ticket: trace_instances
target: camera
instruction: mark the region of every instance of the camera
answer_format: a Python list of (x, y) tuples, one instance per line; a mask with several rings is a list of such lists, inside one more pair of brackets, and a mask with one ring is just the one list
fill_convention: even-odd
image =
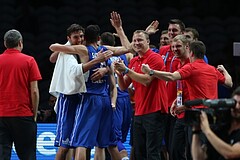
[(233, 99), (216, 99), (212, 100), (208, 99), (207, 100), (201, 99), (195, 99), (197, 100), (188, 101), (183, 104), (187, 107), (196, 106), (201, 105), (209, 107), (207, 108), (201, 108), (189, 109), (185, 111), (185, 115), (184, 120), (187, 125), (200, 125), (200, 118), (201, 110), (205, 111), (208, 117), (209, 122), (210, 126), (214, 127), (215, 126), (219, 127), (220, 126), (224, 126), (230, 123), (231, 117), (231, 108), (235, 107), (236, 103), (237, 102)]

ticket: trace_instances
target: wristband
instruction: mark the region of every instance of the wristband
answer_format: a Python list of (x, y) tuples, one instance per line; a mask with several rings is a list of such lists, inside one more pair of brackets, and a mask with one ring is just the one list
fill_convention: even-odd
[(116, 105), (112, 103), (111, 105), (113, 109), (116, 109)]
[(192, 133), (192, 135), (196, 134), (200, 134), (201, 130), (193, 130)]
[(149, 75), (152, 76), (154, 75), (154, 70), (150, 70)]
[(127, 74), (129, 72), (129, 68), (127, 67), (126, 67), (124, 72), (123, 73), (123, 74)]

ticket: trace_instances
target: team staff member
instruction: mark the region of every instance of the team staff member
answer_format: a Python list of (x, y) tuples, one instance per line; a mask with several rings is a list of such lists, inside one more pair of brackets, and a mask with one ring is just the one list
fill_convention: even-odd
[[(182, 35), (183, 34), (185, 29), (185, 25), (181, 20), (177, 19), (171, 19), (169, 22), (168, 27), (168, 31), (169, 41), (170, 41), (169, 45), (164, 46), (160, 47), (159, 52), (159, 53), (162, 57), (164, 59), (164, 63), (166, 67), (166, 71), (168, 72), (172, 72), (172, 73), (178, 69), (179, 60), (175, 57), (174, 58), (174, 53), (172, 49), (171, 48), (172, 39), (178, 35)], [(169, 113), (167, 123), (166, 133), (164, 138), (165, 138), (166, 145), (170, 160), (174, 160), (172, 156), (171, 149), (173, 147), (172, 145), (173, 133), (173, 129), (176, 119), (175, 117), (172, 117)], [(173, 102), (176, 98), (177, 87), (177, 83), (174, 81), (167, 81), (166, 84), (168, 99), (168, 106), (170, 110), (170, 108)]]
[(1, 92), (0, 101), (0, 160), (10, 160), (13, 142), (14, 142), (16, 151), (19, 159), (26, 160), (36, 160), (36, 140), (37, 124), (36, 126), (37, 112), (39, 103), (39, 99), (38, 80), (41, 80), (41, 76), (36, 62), (33, 57), (26, 55), (21, 52), (23, 48), (23, 39), (21, 33), (18, 31), (13, 29), (6, 32), (4, 36), (4, 44), (7, 49), (0, 56), (0, 94)]
[(180, 69), (174, 72), (174, 73), (152, 70), (151, 70), (149, 66), (144, 64), (142, 66), (142, 71), (145, 73), (149, 73), (149, 72), (153, 73), (153, 76), (161, 79), (173, 81), (175, 80), (184, 79), (187, 85), (187, 87), (189, 91), (189, 96), (190, 100), (199, 99), (216, 99), (217, 97), (218, 92), (217, 88), (218, 82), (222, 83), (229, 87), (232, 87), (232, 79), (225, 68), (221, 65), (219, 65), (216, 70), (216, 68), (204, 62), (203, 58), (206, 51), (206, 48), (203, 42), (199, 41), (195, 41), (190, 43), (190, 62), (192, 63), (187, 64)]
[(166, 46), (170, 44), (170, 40), (168, 35), (168, 31), (167, 30), (163, 30), (161, 33), (159, 45), (159, 48), (163, 47), (161, 46)]
[[(182, 160), (191, 158), (190, 154), (186, 154), (186, 153), (190, 153), (190, 146), (188, 145), (187, 136), (187, 127), (185, 123), (184, 122), (184, 112), (179, 112), (179, 110), (177, 110), (185, 101), (189, 100), (189, 96), (188, 89), (184, 81), (185, 80), (177, 80), (177, 92), (175, 93), (177, 97), (175, 101), (171, 107), (170, 111), (172, 115), (177, 117), (172, 133), (173, 133), (172, 140), (171, 150), (172, 156), (171, 154), (172, 159), (177, 159)], [(177, 35), (177, 36), (173, 38), (171, 45), (172, 51), (173, 51), (175, 56), (179, 61), (178, 67), (179, 69), (190, 62), (189, 55), (189, 42), (186, 37), (185, 35)], [(188, 148), (188, 150), (185, 149)], [(182, 145), (177, 145), (180, 144)]]
[[(186, 27), (188, 28), (185, 28), (184, 34), (189, 41), (192, 42), (190, 41), (195, 41), (199, 40), (199, 33), (196, 29), (191, 27)], [(207, 64), (208, 63), (208, 59), (206, 55), (204, 55), (204, 60)]]
[[(135, 109), (134, 122), (133, 129), (134, 127), (133, 137), (134, 141), (133, 144), (135, 151), (135, 155), (137, 160), (147, 159), (152, 160), (157, 160), (161, 159), (160, 155), (160, 151), (162, 139), (165, 131), (165, 123), (166, 117), (164, 113), (168, 113), (167, 99), (167, 95), (163, 93), (165, 93), (166, 86), (164, 81), (156, 79), (147, 74), (143, 74), (141, 71), (141, 65), (144, 63), (150, 64), (149, 65), (157, 70), (164, 70), (164, 66), (163, 61), (160, 55), (155, 53), (150, 49), (149, 44), (150, 43), (149, 36), (144, 30), (138, 30), (133, 33), (132, 44), (133, 42), (133, 49), (137, 52), (139, 56), (135, 57), (130, 61), (129, 68), (122, 62), (115, 62), (114, 67), (118, 76), (118, 82), (119, 86), (122, 90), (127, 89), (132, 82), (135, 89)], [(120, 36), (123, 34), (119, 34)]]

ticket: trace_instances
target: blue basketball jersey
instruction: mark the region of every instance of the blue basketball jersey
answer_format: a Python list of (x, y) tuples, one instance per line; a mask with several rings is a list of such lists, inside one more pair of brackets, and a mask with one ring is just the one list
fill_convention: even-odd
[[(117, 81), (117, 77), (116, 72), (114, 75), (116, 80), (117, 92), (118, 92), (117, 97), (122, 97), (129, 96), (128, 90), (127, 89), (123, 91), (118, 87)], [(121, 59), (122, 61), (123, 59), (124, 64), (127, 66), (128, 66), (128, 62), (127, 58), (125, 54), (118, 56), (111, 57), (110, 59), (112, 64), (114, 61)]]
[[(108, 74), (104, 75), (104, 77), (97, 81), (93, 81), (91, 80), (91, 76), (94, 72), (94, 70), (98, 68), (102, 68), (108, 66), (109, 62), (107, 61), (105, 61), (97, 64), (89, 70), (89, 76), (86, 83), (87, 93), (100, 95), (104, 96), (108, 96), (107, 85), (108, 78)], [(108, 49), (100, 45), (96, 50), (93, 46), (87, 46), (89, 57), (89, 61), (90, 61), (95, 58), (100, 50), (103, 49), (105, 51)]]

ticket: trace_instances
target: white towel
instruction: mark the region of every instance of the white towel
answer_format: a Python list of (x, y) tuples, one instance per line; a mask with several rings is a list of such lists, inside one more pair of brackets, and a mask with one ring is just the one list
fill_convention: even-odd
[(78, 63), (74, 55), (67, 54), (63, 53), (59, 53), (55, 66), (50, 86), (49, 93), (56, 97), (58, 97), (59, 93), (65, 94), (68, 95), (79, 93), (86, 92), (85, 78), (84, 77), (82, 68), (82, 64), (78, 64)]

